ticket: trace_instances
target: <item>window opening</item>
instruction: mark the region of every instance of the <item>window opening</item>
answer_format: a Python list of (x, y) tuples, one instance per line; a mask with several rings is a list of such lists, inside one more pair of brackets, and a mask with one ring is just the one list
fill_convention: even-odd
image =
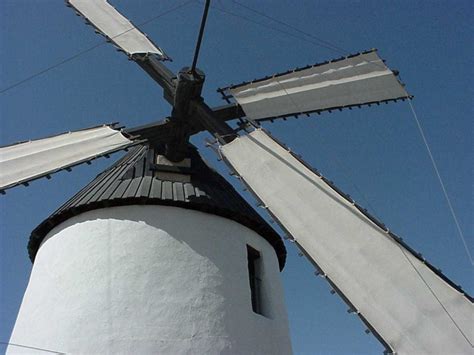
[(251, 298), (252, 308), (254, 312), (263, 315), (262, 304), (262, 289), (261, 266), (261, 259), (259, 251), (256, 250), (248, 245), (247, 246), (248, 263), (249, 281), (251, 293)]

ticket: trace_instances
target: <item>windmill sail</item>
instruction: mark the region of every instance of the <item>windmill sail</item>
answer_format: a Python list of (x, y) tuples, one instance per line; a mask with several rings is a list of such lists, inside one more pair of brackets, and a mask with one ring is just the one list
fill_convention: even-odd
[(248, 117), (254, 120), (262, 120), (299, 114), (364, 105), (408, 98), (409, 96), (393, 72), (385, 66), (384, 62), (378, 56), (376, 50), (373, 50), (344, 58), (296, 70), (255, 81), (225, 88), (218, 90), (227, 94), (225, 98), (234, 97)]
[(260, 128), (219, 148), (226, 161), (240, 176), (243, 181), (315, 264), (350, 305), (382, 340), (388, 348), (400, 354), (472, 354), (474, 316), (472, 300), (424, 260), (418, 256), (380, 223), (368, 215), (349, 198), (341, 193), (325, 179), (314, 172)]
[(135, 143), (120, 132), (104, 124), (104, 126), (96, 127), (62, 134), (47, 138), (19, 143), (0, 148), (0, 191), (58, 171), (125, 148)]
[(126, 18), (122, 15), (112, 6), (105, 0), (69, 0), (66, 2), (77, 11), (99, 31), (116, 45), (124, 51), (127, 55), (132, 56), (136, 54), (154, 54), (162, 58), (167, 58), (163, 50), (158, 47), (143, 33), (139, 30)]

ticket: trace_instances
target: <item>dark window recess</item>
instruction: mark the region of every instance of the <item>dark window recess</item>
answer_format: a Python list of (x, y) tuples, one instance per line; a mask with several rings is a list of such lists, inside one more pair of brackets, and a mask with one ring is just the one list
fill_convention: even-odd
[(247, 245), (248, 262), (249, 280), (251, 292), (251, 296), (252, 308), (254, 312), (263, 315), (262, 304), (262, 292), (261, 265), (261, 259), (260, 254), (258, 251)]

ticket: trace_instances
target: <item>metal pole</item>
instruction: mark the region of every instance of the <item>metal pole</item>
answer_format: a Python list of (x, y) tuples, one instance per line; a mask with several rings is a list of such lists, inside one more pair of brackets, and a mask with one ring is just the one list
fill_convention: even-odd
[(194, 74), (196, 66), (200, 48), (203, 35), (204, 31), (204, 29), (207, 17), (210, 3), (210, 0), (206, 0), (203, 16), (201, 22), (200, 29), (196, 46), (194, 54), (194, 57), (190, 72)]

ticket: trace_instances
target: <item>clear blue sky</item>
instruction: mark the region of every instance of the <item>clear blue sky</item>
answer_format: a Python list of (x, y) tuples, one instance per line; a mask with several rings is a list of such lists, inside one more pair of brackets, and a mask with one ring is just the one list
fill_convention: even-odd
[[(353, 53), (375, 47), (390, 67), (399, 69), (409, 92), (415, 96), (414, 103), (463, 230), (473, 253), (472, 146), (473, 50), (473, 5), (468, 1), (241, 1), (245, 4)], [(457, 232), (407, 103), (397, 103), (265, 125), (270, 131), (376, 215), (397, 234), (471, 294), (474, 290), (473, 271)], [(160, 119), (169, 114), (169, 106), (162, 98), (161, 89), (135, 64), (106, 44), (20, 86), (0, 95), (1, 145), (109, 122), (118, 121), (129, 127)], [(204, 95), (211, 105), (221, 104), (216, 88), (301, 66), (340, 57), (341, 53), (317, 45), (315, 40), (250, 12), (228, 0), (215, 0), (214, 5), (264, 25), (262, 26), (211, 8), (199, 64), (207, 76)], [(102, 41), (62, 0), (2, 0), (0, 4), (1, 89)], [(112, 161), (105, 159), (56, 175), (51, 180), (40, 180), (12, 190), (0, 198), (0, 299), (1, 303), (0, 341), (7, 341), (31, 270), (26, 248), (30, 231)], [(314, 276), (309, 262), (298, 256), (292, 245), (287, 245), (289, 253), (287, 265), (282, 274), (295, 354), (380, 354), (383, 349), (373, 336), (364, 334), (364, 327), (357, 317), (346, 312), (347, 306), (335, 295), (331, 295), (325, 281)], [(174, 71), (190, 64), (203, 5), (194, 3), (143, 26), (144, 31), (175, 60), (170, 66)], [(137, 24), (174, 7), (177, 1), (150, 0), (146, 1), (116, 0), (112, 3)], [(207, 159), (227, 177), (227, 171), (201, 143), (205, 134), (193, 139)], [(294, 36), (272, 30), (267, 26), (290, 33)]]

